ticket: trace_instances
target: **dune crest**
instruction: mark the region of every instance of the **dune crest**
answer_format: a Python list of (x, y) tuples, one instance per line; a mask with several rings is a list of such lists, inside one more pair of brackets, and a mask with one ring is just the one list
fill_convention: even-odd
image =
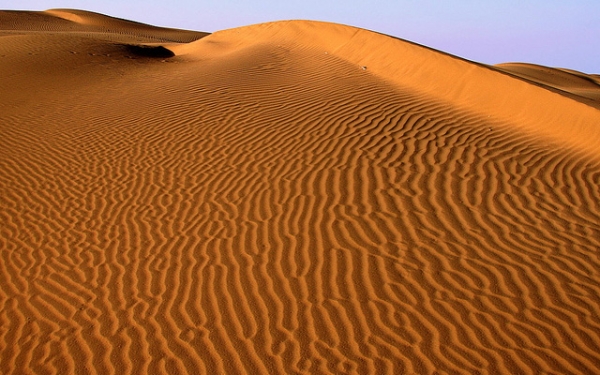
[(60, 18), (79, 24), (86, 26), (93, 26), (91, 25), (100, 26), (120, 26), (122, 27), (126, 25), (143, 29), (144, 28), (155, 29), (157, 28), (153, 26), (122, 19), (111, 17), (98, 13), (73, 9), (50, 9), (43, 12), (45, 14)]
[(51, 374), (441, 374), (587, 374), (600, 372), (600, 209), (599, 110), (594, 107), (596, 76), (524, 65), (484, 66), (388, 36), (341, 25), (307, 21), (290, 21), (248, 26), (210, 34), (154, 27), (77, 10), (53, 10), (46, 12), (0, 12), (0, 159), (0, 374), (44, 373)]
[(2, 23), (0, 27), (0, 35), (17, 35), (30, 34), (34, 32), (42, 32), (37, 36), (46, 35), (57, 35), (57, 32), (69, 33), (71, 37), (89, 37), (99, 40), (164, 43), (185, 43), (194, 41), (208, 35), (208, 33), (159, 27), (112, 17), (97, 13), (72, 9), (51, 9), (44, 11), (0, 11), (0, 19)]
[(48, 10), (43, 13), (69, 21), (80, 24), (84, 24), (85, 23), (84, 19), (80, 16), (74, 13), (62, 10)]

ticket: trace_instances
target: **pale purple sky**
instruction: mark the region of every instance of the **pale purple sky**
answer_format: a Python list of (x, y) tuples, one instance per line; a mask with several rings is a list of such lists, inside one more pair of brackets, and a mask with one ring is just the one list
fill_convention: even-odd
[(306, 19), (335, 22), (364, 28), (405, 39), (471, 60), (489, 64), (505, 62), (527, 62), (600, 74), (600, 0), (504, 0), (495, 2), (482, 0), (348, 0), (343, 2), (330, 0), (250, 0), (246, 1), (222, 0), (176, 0), (170, 1), (130, 0), (0, 0), (0, 9), (45, 10), (51, 8), (71, 8), (89, 10), (113, 16), (156, 25), (210, 32), (262, 22), (292, 19)]

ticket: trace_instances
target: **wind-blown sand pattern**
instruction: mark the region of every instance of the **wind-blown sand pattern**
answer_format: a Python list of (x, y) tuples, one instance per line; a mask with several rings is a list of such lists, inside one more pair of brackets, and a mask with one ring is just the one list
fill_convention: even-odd
[(600, 371), (600, 77), (524, 64), (483, 66), (391, 37), (346, 26), (306, 21), (275, 22), (208, 34), (152, 27), (81, 11), (57, 10), (42, 12), (0, 12), (0, 374), (344, 374), (540, 374), (592, 374)]

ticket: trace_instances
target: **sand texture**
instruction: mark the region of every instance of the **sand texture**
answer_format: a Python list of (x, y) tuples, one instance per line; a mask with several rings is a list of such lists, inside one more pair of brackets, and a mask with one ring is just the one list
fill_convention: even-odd
[(0, 374), (600, 374), (600, 76), (526, 64), (482, 65), (371, 31), (321, 22), (287, 21), (242, 27), (210, 34), (159, 28), (82, 11), (56, 10), (41, 12), (0, 12)]

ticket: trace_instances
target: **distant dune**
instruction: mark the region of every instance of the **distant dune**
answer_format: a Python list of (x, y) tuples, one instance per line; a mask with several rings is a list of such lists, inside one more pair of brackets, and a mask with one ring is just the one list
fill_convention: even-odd
[(347, 26), (314, 21), (284, 21), (237, 28), (211, 34), (155, 27), (84, 11), (60, 9), (41, 12), (1, 11), (0, 19), (0, 374), (594, 374), (600, 371), (600, 76), (516, 62), (488, 67), (399, 39)]

